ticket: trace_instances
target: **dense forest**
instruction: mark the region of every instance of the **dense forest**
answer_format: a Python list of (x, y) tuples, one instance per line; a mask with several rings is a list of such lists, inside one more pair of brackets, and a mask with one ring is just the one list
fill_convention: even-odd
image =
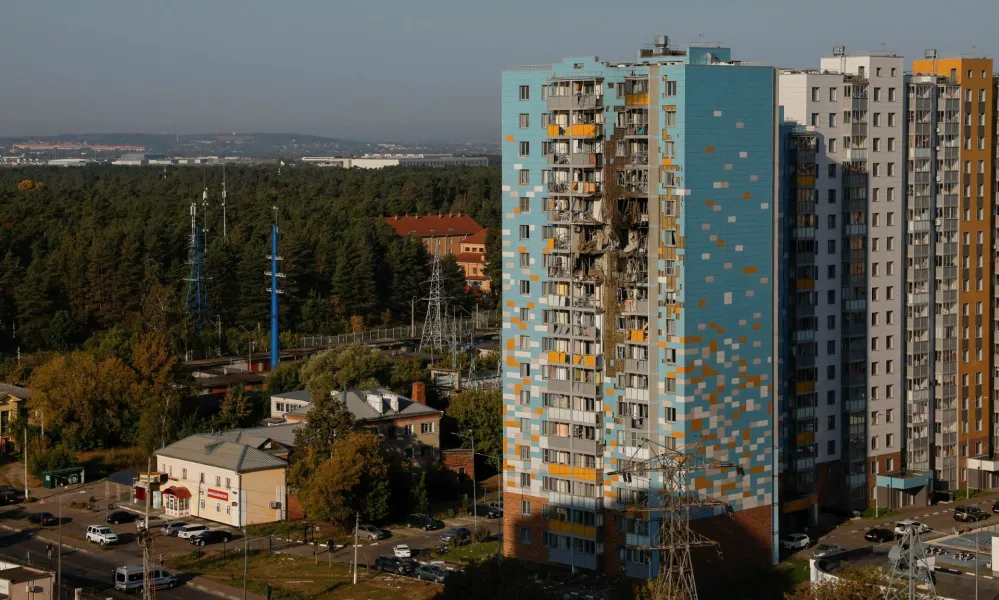
[[(267, 293), (271, 226), (277, 218), (280, 232), (282, 331), (297, 334), (328, 334), (359, 327), (375, 327), (409, 321), (410, 299), (425, 296), (429, 258), (417, 240), (400, 238), (379, 217), (408, 213), (467, 212), (484, 226), (494, 228), (500, 224), (500, 177), (498, 168), (346, 170), (307, 168), (227, 168), (227, 236), (222, 236), (221, 168), (98, 167), (74, 168), (0, 168), (0, 354), (38, 350), (67, 350), (112, 327), (163, 334), (176, 351), (204, 355), (218, 347), (227, 353), (243, 353), (258, 327), (266, 334), (270, 301)], [(186, 309), (192, 201), (197, 203), (199, 226), (207, 215), (205, 269), (208, 280), (208, 320), (199, 334)], [(449, 293), (469, 306), (476, 300), (465, 293), (461, 271), (452, 258), (443, 265)], [(489, 236), (487, 259), (499, 264), (498, 235)], [(208, 212), (202, 207), (202, 192), (208, 186)]]

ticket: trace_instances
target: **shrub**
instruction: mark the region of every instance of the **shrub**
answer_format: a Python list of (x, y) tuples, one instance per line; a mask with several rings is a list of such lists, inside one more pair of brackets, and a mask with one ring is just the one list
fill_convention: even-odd
[(473, 533), (473, 540), (476, 542), (484, 542), (488, 540), (491, 536), (490, 530), (483, 526), (479, 526)]

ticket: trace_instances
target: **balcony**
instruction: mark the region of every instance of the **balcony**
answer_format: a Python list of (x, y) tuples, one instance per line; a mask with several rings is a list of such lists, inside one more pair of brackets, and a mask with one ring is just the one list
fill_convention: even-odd
[(588, 124), (572, 124), (569, 130), (569, 135), (572, 137), (578, 137), (582, 138), (595, 137), (603, 135), (602, 124), (590, 123)]
[(626, 300), (622, 302), (621, 310), (625, 313), (631, 313), (648, 314), (649, 305), (647, 300)]
[(626, 94), (625, 99), (625, 106), (647, 106), (649, 103), (649, 93), (636, 93), (634, 94)]
[(550, 153), (547, 157), (548, 166), (563, 166), (586, 167), (599, 167), (602, 163), (602, 155), (597, 153), (576, 153), (572, 154), (566, 153)]
[(648, 123), (631, 123), (625, 125), (624, 135), (627, 137), (647, 137), (649, 134), (649, 130)]
[(643, 166), (648, 165), (648, 152), (633, 152), (627, 155), (627, 164), (635, 166)]
[(570, 189), (572, 194), (582, 196), (593, 196), (591, 195), (602, 193), (602, 186), (601, 182), (572, 181)]
[(649, 364), (647, 360), (643, 360), (629, 358), (625, 359), (624, 368), (626, 372), (641, 374), (648, 374)]
[(549, 95), (547, 99), (547, 107), (549, 111), (560, 110), (595, 110), (603, 108), (603, 96), (594, 94), (581, 94), (563, 95), (554, 96)]
[(854, 161), (867, 160), (868, 154), (867, 149), (858, 149), (852, 148), (846, 150), (846, 159), (849, 161)]

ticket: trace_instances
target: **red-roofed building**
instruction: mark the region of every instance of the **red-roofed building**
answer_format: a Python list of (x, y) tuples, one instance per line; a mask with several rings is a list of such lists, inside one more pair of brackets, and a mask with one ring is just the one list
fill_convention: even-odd
[(385, 222), (392, 226), (398, 235), (403, 236), (411, 235), (419, 237), (429, 252), (433, 252), (438, 247), (442, 256), (456, 255), (462, 252), (461, 242), (476, 234), (483, 232), (483, 249), (484, 247), (484, 228), (470, 216), (462, 213), (452, 214), (439, 213), (435, 215), (394, 216), (385, 218)]
[(485, 252), (487, 229), (482, 230), (468, 237), (460, 242), (460, 252), (456, 257), (457, 262), (465, 272), (466, 286), (477, 288), (487, 293), (491, 288), (489, 278), (484, 271), (486, 265)]

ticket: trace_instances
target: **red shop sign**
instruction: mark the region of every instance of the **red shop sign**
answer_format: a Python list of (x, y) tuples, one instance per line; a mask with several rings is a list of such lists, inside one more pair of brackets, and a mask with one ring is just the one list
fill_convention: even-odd
[(220, 490), (208, 489), (207, 494), (208, 497), (221, 500), (228, 501), (228, 493)]

